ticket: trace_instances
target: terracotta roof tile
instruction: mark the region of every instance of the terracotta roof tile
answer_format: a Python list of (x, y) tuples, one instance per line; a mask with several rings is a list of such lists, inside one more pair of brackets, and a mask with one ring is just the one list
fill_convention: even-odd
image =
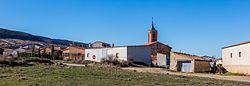
[(187, 57), (195, 60), (199, 60), (208, 61), (208, 60), (199, 56), (195, 55), (193, 55), (181, 52), (173, 52), (173, 53), (181, 55), (183, 55), (187, 56)]

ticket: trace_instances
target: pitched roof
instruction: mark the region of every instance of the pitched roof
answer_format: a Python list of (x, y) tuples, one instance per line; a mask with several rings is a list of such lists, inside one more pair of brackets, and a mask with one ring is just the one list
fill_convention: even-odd
[(181, 52), (173, 52), (173, 53), (181, 55), (184, 55), (191, 59), (203, 61), (210, 61), (206, 59), (196, 55), (193, 55)]
[(236, 44), (224, 47), (222, 49), (233, 47), (246, 44), (250, 43), (250, 41), (245, 41), (247, 42), (243, 42)]
[(72, 46), (68, 46), (67, 48), (61, 50), (64, 51), (69, 50), (69, 47), (72, 47), (84, 50), (86, 48), (77, 46), (74, 45), (70, 45)]
[(170, 47), (170, 46), (160, 42), (156, 41), (154, 42), (153, 42), (145, 44), (146, 45), (148, 46), (159, 43), (160, 44), (164, 45), (172, 49), (172, 47)]
[(125, 46), (118, 46), (106, 47), (96, 47), (86, 48), (89, 49), (96, 49), (107, 48), (111, 48), (124, 47), (147, 47), (149, 45), (129, 45)]

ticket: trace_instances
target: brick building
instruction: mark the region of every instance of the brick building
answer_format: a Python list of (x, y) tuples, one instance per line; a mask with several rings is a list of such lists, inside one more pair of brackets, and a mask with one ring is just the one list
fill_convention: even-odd
[[(153, 22), (152, 23), (151, 29), (149, 29), (148, 34), (148, 43), (144, 45), (150, 46), (152, 50), (151, 55), (151, 57), (152, 65), (156, 65), (155, 66), (159, 65), (160, 62), (158, 61), (161, 61), (160, 58), (166, 59), (166, 64), (169, 65), (170, 59), (170, 53), (172, 48), (169, 46), (165, 44), (158, 41), (158, 32), (155, 28)], [(159, 54), (162, 54), (166, 57), (158, 57), (162, 55)]]
[(76, 46), (74, 45), (70, 45), (70, 46), (63, 50), (63, 60), (85, 60), (84, 56), (85, 52), (85, 48), (83, 47)]

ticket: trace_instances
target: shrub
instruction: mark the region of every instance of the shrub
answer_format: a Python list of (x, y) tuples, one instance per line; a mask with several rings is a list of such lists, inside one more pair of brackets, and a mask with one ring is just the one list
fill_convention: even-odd
[(83, 59), (82, 64), (90, 64), (94, 62), (92, 61), (88, 60), (84, 60)]
[(118, 65), (116, 66), (126, 67), (131, 65), (132, 61), (128, 60), (129, 61), (119, 60), (116, 56), (110, 55), (108, 57), (104, 58), (101, 59), (101, 63), (105, 64)]
[(45, 64), (54, 64), (54, 62), (48, 59), (44, 58), (30, 57), (32, 58), (26, 58), (25, 61), (28, 62), (42, 63)]

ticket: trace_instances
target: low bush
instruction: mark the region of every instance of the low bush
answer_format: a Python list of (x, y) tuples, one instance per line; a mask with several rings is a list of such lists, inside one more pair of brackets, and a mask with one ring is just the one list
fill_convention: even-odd
[(83, 59), (82, 64), (87, 64), (85, 65), (93, 63), (95, 62), (88, 60), (84, 60)]
[(25, 61), (28, 62), (42, 63), (45, 64), (54, 64), (54, 62), (48, 59), (44, 58), (30, 57), (31, 58), (26, 58)]
[(109, 64), (123, 67), (127, 67), (131, 65), (132, 62), (130, 61), (118, 60), (118, 58), (114, 56), (109, 56), (105, 58), (103, 58), (101, 59), (101, 63), (104, 64)]

